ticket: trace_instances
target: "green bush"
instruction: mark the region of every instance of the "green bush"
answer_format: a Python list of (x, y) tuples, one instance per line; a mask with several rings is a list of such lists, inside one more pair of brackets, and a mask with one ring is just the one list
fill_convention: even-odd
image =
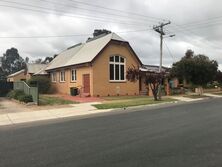
[(28, 84), (31, 86), (35, 86), (39, 85), (38, 86), (39, 93), (44, 93), (42, 94), (47, 93), (48, 93), (49, 89), (50, 91), (51, 84), (50, 79), (48, 77), (44, 76), (33, 76), (29, 81), (28, 79)]
[(169, 94), (174, 95), (184, 94), (185, 93), (185, 89), (181, 88), (172, 88), (171, 91), (172, 92)]
[(22, 102), (28, 103), (29, 102), (33, 102), (33, 99), (31, 95), (20, 95), (19, 97), (18, 95), (18, 100)]
[(15, 94), (14, 96), (15, 92), (13, 89), (12, 92), (11, 90), (8, 94), (7, 92), (7, 97), (10, 98), (14, 98)]
[(26, 95), (25, 94), (23, 91), (19, 90), (14, 90), (10, 91), (7, 95), (7, 97), (16, 99), (17, 101), (18, 99), (18, 97), (22, 95)]
[(26, 95), (23, 91), (19, 90), (14, 90), (10, 91), (7, 95), (7, 97), (18, 100), (22, 102), (28, 103), (29, 102), (33, 102), (33, 99), (31, 95)]

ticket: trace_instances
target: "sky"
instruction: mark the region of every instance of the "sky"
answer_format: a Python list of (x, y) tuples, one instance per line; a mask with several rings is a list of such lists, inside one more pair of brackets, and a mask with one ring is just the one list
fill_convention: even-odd
[[(88, 37), (92, 36), (94, 29), (107, 29), (117, 33), (121, 37), (128, 41), (143, 63), (143, 64), (158, 65), (160, 58), (160, 37), (158, 33), (153, 30), (153, 26), (170, 21), (172, 23), (164, 27), (165, 33), (163, 47), (163, 65), (169, 67), (175, 62), (181, 59), (184, 55), (187, 49), (192, 49), (197, 54), (202, 54), (206, 55), (211, 59), (217, 60), (220, 69), (222, 69), (222, 13), (222, 1), (218, 0), (150, 0), (114, 0), (110, 1), (106, 0), (34, 0), (0, 0), (0, 57), (10, 48), (14, 47), (18, 49), (19, 53), (23, 58), (28, 57), (33, 60), (57, 54), (71, 46), (81, 42), (85, 42)], [(177, 35), (173, 37), (168, 36), (173, 34)]]

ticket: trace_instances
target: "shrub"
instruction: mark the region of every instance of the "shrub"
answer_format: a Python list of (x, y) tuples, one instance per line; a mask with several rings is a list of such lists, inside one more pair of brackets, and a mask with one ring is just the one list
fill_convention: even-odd
[(31, 86), (35, 86), (39, 85), (38, 86), (39, 93), (44, 93), (42, 94), (47, 93), (48, 93), (48, 92), (50, 89), (51, 83), (49, 78), (45, 76), (33, 76), (29, 81), (28, 79), (28, 84)]
[(25, 94), (23, 91), (19, 90), (14, 90), (10, 91), (7, 95), (7, 97), (16, 99), (17, 101), (18, 99), (18, 97), (22, 95), (26, 95)]
[(18, 100), (22, 102), (28, 103), (29, 102), (33, 102), (33, 99), (31, 95), (20, 95), (19, 97), (18, 95)]
[(171, 95), (177, 95), (185, 93), (183, 92), (185, 91), (181, 88), (172, 88), (171, 91)]
[(14, 98), (15, 94), (15, 91), (14, 90), (10, 91), (8, 94), (7, 92), (7, 97), (10, 98)]
[(22, 102), (28, 103), (29, 102), (33, 102), (33, 99), (31, 95), (26, 95), (23, 91), (19, 90), (14, 90), (10, 91), (7, 95), (7, 97), (12, 98), (18, 100)]

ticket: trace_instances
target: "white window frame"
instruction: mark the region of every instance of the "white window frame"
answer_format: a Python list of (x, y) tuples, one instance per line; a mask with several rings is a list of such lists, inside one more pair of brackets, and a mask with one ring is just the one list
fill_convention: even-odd
[(56, 72), (52, 72), (51, 75), (51, 82), (56, 82), (57, 81)]
[[(60, 82), (65, 82), (65, 70), (61, 71), (60, 72)], [(62, 75), (62, 74), (64, 74), (63, 78)]]
[[(71, 69), (71, 82), (76, 82), (77, 78), (77, 70), (75, 69)], [(74, 75), (73, 76), (73, 74), (74, 74)], [(74, 78), (74, 79), (73, 80), (73, 78)]]
[[(126, 82), (126, 58), (120, 55), (113, 55), (109, 57), (109, 81), (112, 82)], [(114, 78), (112, 81), (110, 78), (110, 64), (113, 64), (114, 66)], [(116, 78), (116, 71), (115, 69), (116, 65), (119, 65), (119, 80), (114, 79)], [(121, 65), (124, 65), (124, 78), (122, 81), (121, 78)], [(115, 62), (115, 58), (117, 56), (119, 57), (119, 62)], [(113, 63), (112, 61), (111, 63), (110, 59), (112, 56), (114, 59)], [(124, 60), (124, 64), (123, 62), (120, 62), (121, 58), (125, 59)]]

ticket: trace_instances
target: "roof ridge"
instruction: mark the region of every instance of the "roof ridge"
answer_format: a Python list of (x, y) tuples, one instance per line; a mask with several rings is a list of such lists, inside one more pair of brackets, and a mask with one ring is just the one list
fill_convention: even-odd
[(68, 50), (76, 47), (82, 45), (81, 41), (80, 43), (78, 43), (74, 45), (67, 48), (66, 50)]
[(85, 43), (91, 42), (106, 36), (112, 34), (112, 32), (110, 33), (106, 34), (108, 33), (103, 33), (99, 35), (92, 38), (89, 38)]

